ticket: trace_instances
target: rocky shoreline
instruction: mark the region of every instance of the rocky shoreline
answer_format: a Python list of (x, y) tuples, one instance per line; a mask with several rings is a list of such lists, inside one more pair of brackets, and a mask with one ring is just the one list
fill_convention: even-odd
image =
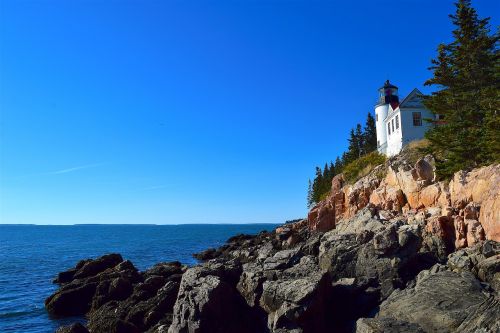
[(232, 237), (222, 247), (195, 254), (200, 263), (190, 268), (178, 262), (160, 263), (143, 272), (138, 271), (131, 262), (116, 254), (81, 261), (72, 269), (60, 273), (54, 282), (61, 287), (44, 302), (50, 316), (86, 316), (88, 320), (86, 327), (80, 324), (60, 328), (57, 332), (240, 332), (245, 333), (276, 332), (342, 332), (372, 333), (409, 332), (467, 332), (500, 333), (500, 165), (494, 165), (456, 174), (450, 183), (435, 182), (432, 158), (428, 157), (413, 161), (403, 154), (390, 160), (353, 184), (346, 184), (341, 175), (333, 178), (331, 195), (310, 211), (308, 219), (283, 225), (271, 232), (262, 232), (255, 236), (239, 235)]

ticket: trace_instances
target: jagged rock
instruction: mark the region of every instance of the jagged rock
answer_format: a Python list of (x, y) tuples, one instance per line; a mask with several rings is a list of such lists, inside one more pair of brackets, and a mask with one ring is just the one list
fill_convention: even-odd
[(409, 333), (426, 333), (419, 325), (414, 323), (410, 323), (392, 318), (360, 318), (356, 323), (356, 333), (398, 333), (402, 332)]
[(141, 329), (132, 323), (124, 319), (126, 312), (119, 308), (119, 302), (113, 301), (105, 304), (95, 311), (93, 312), (88, 324), (89, 330), (93, 333), (140, 333)]
[(355, 273), (356, 261), (360, 245), (356, 240), (356, 234), (338, 234), (335, 229), (325, 234), (322, 239), (319, 249), (319, 265), (321, 269), (329, 272), (334, 280), (341, 278), (348, 278), (355, 277)]
[(120, 263), (124, 261), (120, 254), (109, 254), (101, 257), (97, 259), (87, 261), (80, 269), (79, 268), (72, 279), (81, 279), (87, 277), (94, 276), (106, 270), (106, 269), (114, 267)]
[(481, 261), (477, 265), (477, 274), (480, 279), (489, 283), (494, 290), (500, 291), (500, 254), (487, 258)]
[(368, 208), (363, 208), (352, 218), (349, 220), (344, 220), (340, 222), (337, 226), (336, 231), (338, 233), (353, 233), (358, 234), (364, 231), (371, 231), (372, 233), (376, 233), (384, 229), (384, 225), (380, 220), (375, 217), (375, 213), (372, 209)]
[(335, 212), (335, 204), (331, 199), (327, 199), (316, 206), (310, 211), (308, 215), (309, 227), (312, 231), (319, 231), (324, 232), (335, 228), (336, 215)]
[[(95, 275), (88, 275), (84, 278), (76, 279), (62, 285), (56, 293), (47, 299), (46, 307), (49, 313), (62, 316), (87, 314), (89, 319), (88, 326), (93, 333), (122, 332), (143, 332), (155, 326), (162, 324), (170, 325), (173, 306), (179, 289), (180, 276), (187, 269), (178, 262), (158, 264), (140, 274), (129, 261), (122, 261), (113, 267), (102, 270), (103, 265), (93, 265), (96, 273)], [(76, 271), (93, 261), (100, 262), (109, 261), (109, 256), (92, 260), (86, 260), (84, 264), (77, 264)]]
[[(411, 164), (401, 156), (396, 156), (353, 184), (345, 184), (342, 174), (333, 178), (331, 194), (310, 211), (308, 220), (300, 220), (280, 226), (273, 232), (262, 232), (255, 236), (239, 235), (230, 238), (224, 245), (195, 255), (202, 263), (188, 269), (178, 262), (158, 264), (140, 274), (130, 262), (117, 255), (81, 261), (73, 268), (60, 274), (55, 281), (61, 285), (59, 290), (46, 300), (47, 310), (54, 315), (87, 315), (89, 330), (94, 333), (115, 332), (240, 332), (244, 333), (279, 332), (312, 333), (341, 332), (460, 332), (489, 333), (499, 330), (500, 245), (493, 240), (498, 224), (498, 189), (485, 180), (488, 175), (495, 185), (500, 166), (493, 166), (456, 174), (449, 187), (443, 182), (435, 183), (433, 161), (429, 156)], [(385, 169), (388, 175), (379, 180)]]
[(485, 240), (485, 236), (484, 231), (481, 224), (477, 220), (471, 219), (466, 219), (464, 222), (465, 226), (466, 224), (467, 232), (466, 237), (468, 246), (473, 246), (483, 240)]
[(352, 185), (344, 186), (343, 191), (345, 194), (345, 206), (344, 213), (342, 216), (343, 219), (347, 219), (352, 217), (361, 209), (365, 207), (369, 204), (371, 193), (379, 187), (380, 181), (378, 174), (378, 168), (376, 168), (365, 177), (361, 178)]
[[(382, 318), (392, 318), (420, 325), (426, 332), (451, 332), (456, 331), (466, 319), (473, 320), (482, 327), (493, 329), (491, 325), (477, 317), (471, 318), (469, 314), (477, 312), (492, 295), (488, 295), (477, 279), (471, 273), (457, 273), (449, 271), (441, 271), (434, 274), (430, 274), (418, 280), (415, 287), (394, 291), (380, 306), (380, 310), (377, 317)], [(496, 323), (500, 322), (500, 317), (496, 316)]]
[(215, 248), (209, 248), (207, 249), (202, 251), (194, 254), (193, 255), (194, 258), (200, 260), (200, 261), (204, 261), (216, 258), (219, 254)]
[(387, 186), (385, 181), (383, 180), (378, 188), (375, 189), (371, 194), (369, 200), (370, 203), (382, 209), (387, 210), (401, 211), (406, 203), (406, 199), (404, 194), (402, 190), (398, 188)]
[(373, 237), (373, 246), (376, 251), (383, 254), (388, 254), (397, 249), (399, 244), (398, 241), (398, 235), (394, 226), (386, 228), (378, 233)]
[(262, 284), (262, 294), (260, 298), (259, 305), (268, 315), (268, 328), (272, 331), (279, 329), (301, 329), (305, 332), (323, 332), (328, 326), (326, 313), (328, 308), (327, 304), (329, 293), (331, 289), (331, 280), (328, 274), (320, 271), (317, 263), (317, 259), (313, 256), (303, 256), (297, 264), (282, 271), (275, 272), (277, 279), (267, 279)]
[(500, 244), (493, 241), (486, 241), (475, 246), (459, 250), (449, 255), (447, 263), (450, 269), (456, 272), (471, 272), (479, 279), (491, 285), (492, 289), (499, 291), (500, 289)]
[(198, 266), (189, 269), (184, 273), (177, 298), (174, 306), (172, 323), (168, 331), (169, 333), (182, 332), (259, 332), (259, 320), (253, 319), (253, 313), (237, 290), (236, 285), (241, 272), (241, 267), (235, 262), (222, 262), (210, 261), (204, 265)]
[(137, 270), (130, 261), (123, 261), (120, 255), (113, 254), (104, 256), (94, 260), (87, 260), (82, 266), (79, 262), (80, 269), (75, 267), (75, 273), (71, 281), (63, 284), (59, 290), (45, 300), (45, 305), (48, 312), (54, 316), (61, 316), (82, 315), (88, 312), (92, 308), (96, 308), (105, 303), (111, 300), (121, 300), (127, 298), (132, 291), (132, 284), (138, 282), (141, 278)]
[(89, 333), (89, 332), (83, 325), (79, 323), (77, 323), (70, 325), (61, 327), (56, 330), (56, 333)]
[(82, 260), (73, 268), (67, 271), (59, 273), (57, 278), (53, 281), (56, 283), (62, 284), (70, 282), (76, 279), (84, 278), (89, 276), (93, 276), (109, 268), (112, 268), (124, 260), (119, 254), (108, 254), (93, 260), (92, 259)]
[(268, 258), (264, 260), (263, 267), (265, 270), (284, 269), (289, 267), (293, 265), (298, 262), (300, 258), (303, 254), (299, 249), (293, 249), (289, 250), (283, 250), (275, 253), (272, 257), (268, 257)]
[(454, 218), (455, 240), (455, 247), (458, 249), (463, 248), (467, 246), (467, 227), (465, 223), (464, 218), (461, 216), (455, 216)]
[(449, 194), (447, 186), (444, 182), (438, 182), (440, 183), (435, 183), (425, 187), (421, 190), (418, 196), (418, 202), (417, 206), (430, 207), (437, 206), (441, 207), (445, 207), (449, 206)]
[(496, 297), (489, 297), (476, 308), (471, 309), (466, 318), (454, 332), (461, 333), (481, 333), (500, 332), (500, 300)]
[(319, 318), (314, 319), (310, 316), (323, 312), (326, 300), (327, 289), (329, 285), (328, 274), (317, 273), (313, 275), (301, 278), (289, 279), (282, 279), (274, 281), (265, 281), (263, 285), (263, 290), (260, 304), (265, 311), (269, 313), (268, 326), (272, 331), (278, 328), (295, 328), (300, 325), (305, 331), (312, 332), (317, 328), (319, 332), (324, 330), (324, 325)]
[(428, 219), (426, 226), (426, 231), (434, 235), (439, 237), (449, 244), (451, 245), (454, 238), (454, 230), (453, 221), (449, 217), (445, 216), (435, 216)]
[(240, 293), (245, 299), (247, 303), (251, 308), (257, 305), (262, 293), (262, 283), (266, 280), (264, 271), (262, 265), (255, 263), (247, 263), (243, 265), (243, 271), (240, 277), (240, 279), (237, 285), (237, 288)]
[(463, 171), (457, 172), (454, 176), (449, 186), (452, 205), (457, 208), (465, 208), (471, 201), (481, 206), (479, 220), (484, 230), (486, 238), (491, 240), (500, 241), (500, 163), (476, 169), (469, 172)]
[(59, 291), (45, 300), (45, 306), (49, 314), (53, 316), (72, 316), (83, 315), (90, 309), (93, 296), (99, 283), (96, 282), (83, 285), (74, 285)]

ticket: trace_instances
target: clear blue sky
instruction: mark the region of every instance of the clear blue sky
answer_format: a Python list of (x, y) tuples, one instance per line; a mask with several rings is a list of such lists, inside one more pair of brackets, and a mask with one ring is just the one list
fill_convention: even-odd
[[(377, 88), (388, 78), (399, 86), (402, 96), (416, 87), (428, 93), (422, 83), (431, 75), (427, 70), (438, 43), (450, 40), (451, 26), (447, 15), (453, 11), (452, 1), (429, 0), (377, 1), (252, 0), (216, 1), (182, 1), (0, 0), (1, 94), (1, 223), (73, 224), (78, 223), (232, 223), (277, 222), (305, 216), (307, 180), (314, 176), (314, 167), (334, 158), (345, 149), (349, 130), (373, 111)], [(475, 0), (474, 4), (481, 16), (492, 16), (500, 12), (499, 1)]]

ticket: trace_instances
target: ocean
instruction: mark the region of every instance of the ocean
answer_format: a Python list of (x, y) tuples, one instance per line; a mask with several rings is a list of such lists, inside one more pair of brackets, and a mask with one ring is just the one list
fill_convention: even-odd
[(82, 225), (60, 226), (16, 225), (0, 225), (0, 332), (19, 332), (30, 333), (53, 332), (61, 325), (82, 320), (82, 318), (73, 318), (62, 320), (49, 319), (44, 307), (44, 300), (58, 288), (52, 281), (58, 272), (71, 268), (81, 259), (97, 257), (112, 252), (120, 253), (124, 259), (130, 259), (139, 270), (144, 270), (159, 262), (177, 260), (189, 265), (195, 264), (196, 260), (192, 258), (192, 254), (210, 247), (216, 247), (223, 244), (230, 237), (239, 233), (255, 234), (263, 230), (272, 230), (277, 224), (212, 224), (198, 225)]

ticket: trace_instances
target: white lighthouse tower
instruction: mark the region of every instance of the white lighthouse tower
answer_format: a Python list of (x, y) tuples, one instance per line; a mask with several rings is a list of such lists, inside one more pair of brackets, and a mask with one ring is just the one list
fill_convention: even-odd
[(385, 120), (388, 114), (389, 106), (392, 106), (393, 109), (396, 109), (399, 103), (398, 92), (398, 87), (393, 85), (387, 80), (383, 87), (379, 88), (379, 96), (377, 104), (375, 106), (376, 135), (377, 137), (377, 148), (380, 153), (385, 155), (387, 151), (387, 132), (385, 124)]

